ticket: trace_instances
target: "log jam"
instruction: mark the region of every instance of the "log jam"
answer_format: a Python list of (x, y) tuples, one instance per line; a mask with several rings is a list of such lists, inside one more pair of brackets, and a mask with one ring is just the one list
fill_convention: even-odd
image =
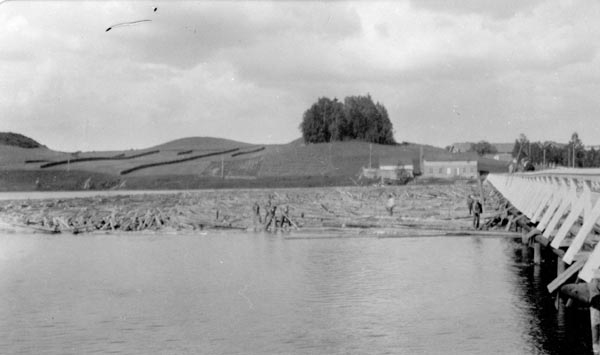
[[(454, 232), (472, 230), (472, 221), (466, 205), (467, 195), (479, 193), (477, 185), (462, 182), (448, 185), (409, 185), (405, 186), (266, 189), (200, 190), (170, 193), (117, 195), (62, 199), (41, 199), (0, 201), (0, 221), (15, 228), (28, 228), (41, 231), (82, 233), (97, 231), (144, 231), (220, 229), (264, 230), (269, 220), (268, 229), (272, 231), (280, 229), (317, 229), (331, 228), (354, 229), (382, 228), (403, 229), (425, 229)], [(389, 194), (393, 194), (397, 204), (391, 217), (385, 207)], [(283, 215), (289, 221), (280, 226)], [(274, 205), (275, 209), (274, 215), (269, 214)], [(493, 204), (488, 198), (485, 204)]]

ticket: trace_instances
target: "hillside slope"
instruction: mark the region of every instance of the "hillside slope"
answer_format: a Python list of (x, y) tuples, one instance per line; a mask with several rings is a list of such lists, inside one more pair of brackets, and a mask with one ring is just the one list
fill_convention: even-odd
[[(357, 176), (360, 172), (362, 167), (378, 167), (380, 160), (391, 159), (410, 164), (419, 157), (420, 145), (413, 144), (397, 145), (382, 145), (356, 141), (347, 142), (322, 143), (314, 144), (290, 144), (270, 147), (264, 154), (264, 160), (258, 176), (317, 176), (321, 175), (338, 176)], [(439, 155), (444, 154), (442, 149), (430, 147), (423, 147), (425, 155)]]
[[(127, 188), (175, 188), (197, 188), (224, 184), (231, 187), (256, 184), (249, 181), (262, 181), (262, 184), (284, 186), (290, 182), (301, 185), (310, 180), (310, 187), (322, 184), (352, 184), (365, 166), (379, 167), (380, 160), (399, 161), (409, 165), (418, 158), (421, 148), (426, 159), (451, 159), (457, 157), (440, 148), (415, 144), (381, 145), (355, 141), (313, 144), (305, 144), (298, 140), (286, 144), (270, 145), (256, 145), (224, 139), (208, 137), (190, 137), (169, 142), (146, 149), (103, 152), (86, 152), (70, 153), (58, 152), (45, 148), (23, 148), (11, 146), (0, 146), (0, 170), (13, 185), (20, 183), (21, 189), (33, 189), (37, 180), (42, 179), (41, 184), (49, 189), (62, 188), (69, 189), (82, 187), (61, 186), (58, 176), (77, 174), (77, 185), (87, 176), (97, 180), (95, 187), (100, 188), (109, 188), (127, 181)], [(52, 179), (52, 184), (46, 184), (45, 179)]]
[(207, 137), (188, 137), (175, 140), (149, 148), (149, 149), (170, 150), (174, 151), (194, 149), (195, 150), (225, 150), (240, 147), (252, 146), (250, 144), (221, 138)]
[(11, 146), (23, 148), (38, 148), (43, 147), (41, 144), (31, 138), (25, 136), (21, 134), (9, 132), (0, 132), (0, 145)]

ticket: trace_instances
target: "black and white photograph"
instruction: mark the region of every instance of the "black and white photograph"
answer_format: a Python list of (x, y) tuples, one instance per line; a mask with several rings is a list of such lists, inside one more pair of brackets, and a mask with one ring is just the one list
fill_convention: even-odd
[(399, 0), (395, 1), (297, 0), (0, 0), (0, 354), (205, 354), (209, 355), (484, 354), (600, 355), (600, 2), (591, 0)]

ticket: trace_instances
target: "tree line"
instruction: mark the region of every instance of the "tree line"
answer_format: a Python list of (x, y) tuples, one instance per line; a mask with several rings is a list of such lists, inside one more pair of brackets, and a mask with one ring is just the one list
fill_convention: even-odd
[(519, 161), (526, 159), (534, 165), (545, 167), (549, 166), (584, 167), (600, 167), (600, 151), (592, 148), (586, 150), (576, 131), (571, 136), (570, 141), (566, 144), (562, 144), (548, 141), (542, 142), (530, 142), (524, 134), (520, 134), (519, 138), (515, 140), (515, 144), (512, 152), (512, 156)]
[(302, 133), (303, 138), (306, 143), (319, 143), (335, 141), (356, 140), (382, 144), (395, 144), (393, 133), (393, 128), (386, 109), (380, 102), (374, 103), (370, 95), (364, 96), (347, 96), (342, 103), (335, 98), (333, 100), (326, 97), (319, 98), (303, 115), (303, 119), (299, 127)]
[(491, 143), (482, 140), (482, 141), (476, 143), (472, 143), (470, 147), (469, 152), (475, 152), (479, 155), (482, 156), (486, 154), (494, 154), (498, 152), (495, 146), (494, 147)]

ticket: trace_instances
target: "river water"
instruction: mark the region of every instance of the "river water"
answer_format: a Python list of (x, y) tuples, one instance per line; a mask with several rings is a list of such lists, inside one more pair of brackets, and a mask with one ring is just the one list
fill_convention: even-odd
[(284, 235), (241, 233), (208, 233), (204, 235), (123, 234), (119, 235), (68, 235), (12, 234), (0, 235), (0, 348), (1, 354), (88, 354), (92, 353), (161, 354), (577, 354), (590, 352), (589, 318), (584, 311), (568, 310), (556, 311), (544, 288), (551, 278), (552, 265), (546, 267), (532, 266), (519, 243), (504, 239), (468, 238), (312, 238), (290, 238)]

